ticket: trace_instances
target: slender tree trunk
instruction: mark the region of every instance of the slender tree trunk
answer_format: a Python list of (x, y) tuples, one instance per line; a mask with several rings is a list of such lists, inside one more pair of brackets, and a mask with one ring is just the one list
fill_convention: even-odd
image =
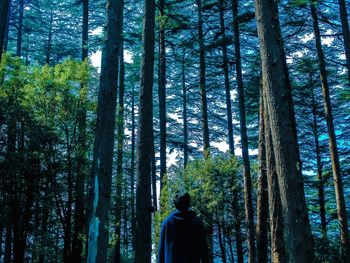
[(116, 188), (116, 192), (115, 223), (115, 236), (116, 242), (114, 250), (114, 258), (113, 262), (117, 263), (121, 263), (121, 220), (123, 205), (122, 189), (123, 185), (123, 157), (124, 135), (124, 96), (125, 86), (124, 82), (125, 74), (124, 60), (123, 51), (123, 41), (121, 44), (120, 56), (119, 89), (118, 117), (117, 118), (117, 169)]
[(206, 91), (206, 76), (205, 53), (205, 48), (203, 30), (202, 6), (202, 5), (202, 0), (197, 0), (198, 24), (198, 37), (200, 57), (199, 65), (200, 63), (199, 85), (201, 97), (201, 111), (202, 115), (201, 120), (203, 136), (203, 153), (205, 158), (208, 158), (210, 153), (209, 131), (208, 122), (207, 98)]
[(243, 239), (241, 231), (241, 224), (240, 219), (239, 221), (235, 223), (235, 239), (236, 239), (237, 263), (243, 263), (244, 261), (243, 243)]
[(17, 43), (16, 56), (21, 57), (22, 53), (22, 42), (23, 24), (24, 6), (24, 0), (19, 0), (19, 13), (18, 28), (17, 39)]
[(6, 52), (8, 48), (9, 29), (10, 25), (9, 23), (10, 23), (11, 6), (12, 2), (11, 0), (7, 0), (9, 1), (7, 15), (7, 19), (5, 33), (3, 46), (3, 50)]
[(306, 262), (310, 263), (315, 261), (313, 242), (305, 201), (299, 161), (298, 147), (296, 143), (295, 132), (295, 127), (291, 113), (289, 82), (284, 52), (279, 23), (277, 2), (273, 0), (255, 0), (255, 8), (260, 46), (263, 77), (263, 86), (267, 101), (267, 113), (269, 117), (269, 123), (267, 123), (271, 130), (275, 161), (284, 219), (285, 227), (285, 235), (287, 242), (288, 262)]
[(156, 212), (157, 208), (157, 178), (156, 173), (157, 171), (155, 153), (155, 152), (154, 134), (152, 130), (152, 148), (151, 165), (151, 172), (152, 196), (152, 202), (153, 208)]
[(282, 211), (279, 188), (278, 184), (278, 180), (276, 172), (276, 166), (274, 156), (274, 152), (273, 148), (270, 128), (269, 123), (269, 117), (267, 111), (266, 93), (262, 90), (263, 96), (262, 106), (261, 110), (263, 117), (261, 124), (261, 131), (264, 135), (265, 157), (266, 170), (267, 174), (268, 192), (270, 227), (271, 260), (273, 263), (278, 262), (287, 262), (287, 258), (284, 239), (284, 227)]
[(135, 210), (135, 104), (135, 95), (134, 86), (133, 84), (132, 91), (132, 96), (131, 94), (132, 99), (131, 112), (132, 110), (131, 116), (132, 120), (131, 126), (131, 179), (130, 177), (131, 184), (130, 182), (131, 188), (130, 187), (131, 194), (130, 200), (131, 206), (131, 210), (130, 214), (131, 220), (131, 224), (132, 246), (132, 250), (134, 253), (135, 249), (135, 235), (136, 231)]
[(52, 43), (52, 35), (53, 19), (53, 12), (52, 8), (50, 14), (49, 29), (48, 38), (46, 54), (46, 59), (45, 61), (49, 66), (50, 62), (51, 53)]
[(68, 127), (66, 125), (66, 130), (67, 162), (67, 176), (68, 174), (67, 182), (67, 186), (68, 196), (65, 214), (64, 225), (64, 240), (63, 257), (63, 261), (66, 263), (70, 262), (70, 258), (72, 250), (71, 243), (71, 228), (72, 214), (73, 192), (73, 177), (71, 153), (71, 145), (69, 135)]
[(4, 49), (4, 43), (6, 32), (7, 20), (10, 2), (9, 0), (1, 0), (0, 3), (0, 62), (1, 62), (3, 47)]
[[(82, 261), (83, 240), (84, 228), (86, 226), (85, 209), (85, 181), (87, 174), (87, 155), (86, 132), (86, 112), (87, 88), (87, 83), (85, 82), (80, 84), (80, 103), (78, 109), (78, 144), (76, 157), (77, 161), (75, 189), (75, 204), (74, 219), (75, 223), (72, 244), (72, 261), (78, 263)], [(89, 0), (83, 0), (82, 3), (83, 7), (82, 30), (82, 61), (86, 60), (88, 56), (88, 37), (89, 5)]]
[(347, 67), (349, 86), (350, 84), (350, 35), (348, 18), (346, 4), (345, 0), (338, 0), (340, 12), (340, 21), (341, 19), (343, 37), (344, 45), (346, 60), (346, 67)]
[(323, 98), (324, 102), (324, 108), (328, 132), (329, 142), (329, 148), (331, 157), (335, 191), (336, 196), (337, 210), (338, 217), (340, 229), (340, 235), (342, 250), (342, 255), (344, 262), (350, 258), (350, 244), (346, 208), (343, 187), (340, 165), (335, 132), (333, 120), (332, 108), (329, 91), (329, 86), (327, 73), (324, 55), (321, 42), (321, 37), (318, 22), (317, 12), (315, 4), (311, 1), (311, 13), (313, 20), (313, 25), (318, 59), (320, 72), (320, 77), (321, 81)]
[(321, 254), (326, 256), (327, 252), (327, 230), (326, 213), (325, 202), (324, 187), (323, 170), (323, 166), (321, 158), (321, 151), (318, 138), (319, 136), (318, 128), (317, 111), (317, 105), (314, 94), (313, 84), (311, 80), (312, 89), (311, 93), (312, 105), (312, 111), (313, 119), (312, 128), (315, 144), (316, 159), (317, 165), (318, 188), (318, 195), (320, 210), (321, 227), (322, 235), (322, 245)]
[(186, 84), (185, 65), (185, 49), (183, 49), (182, 64), (182, 74), (181, 72), (182, 78), (182, 86), (183, 106), (182, 110), (183, 114), (183, 130), (184, 142), (183, 140), (184, 148), (184, 168), (186, 168), (188, 161), (188, 135), (187, 116), (187, 93)]
[(223, 263), (226, 263), (227, 262), (226, 257), (226, 251), (224, 239), (222, 237), (223, 233), (221, 224), (219, 221), (217, 224), (218, 230), (218, 234), (219, 244), (221, 252), (221, 258)]
[[(166, 49), (165, 42), (165, 23), (163, 19), (160, 19), (159, 26), (159, 59), (158, 82), (159, 108), (159, 114), (160, 136), (160, 190), (163, 186), (163, 178), (166, 172), (166, 111), (166, 52), (165, 47)], [(158, 4), (159, 12), (159, 16), (162, 18), (165, 16), (165, 0), (159, 0)]]
[(106, 0), (107, 13), (106, 36), (105, 43), (102, 55), (100, 86), (98, 101), (97, 116), (92, 167), (91, 172), (91, 210), (89, 230), (88, 253), (87, 263), (98, 262), (103, 263), (107, 262), (108, 237), (109, 215), (111, 189), (112, 171), (115, 122), (116, 110), (116, 101), (119, 60), (121, 36), (122, 32), (122, 0)]
[(237, 87), (239, 105), (240, 127), (241, 141), (243, 162), (244, 166), (244, 189), (245, 209), (245, 213), (247, 229), (247, 238), (249, 254), (249, 262), (254, 263), (256, 260), (255, 235), (254, 221), (254, 217), (252, 201), (251, 176), (250, 171), (250, 165), (248, 147), (248, 141), (246, 123), (245, 103), (243, 82), (241, 62), (240, 43), (239, 28), (239, 24), (237, 19), (238, 13), (238, 0), (233, 0), (232, 3), (233, 16), (234, 20), (233, 24), (234, 38), (234, 46), (235, 50)]
[(223, 0), (218, 0), (218, 4), (220, 13), (220, 29), (222, 37), (223, 42), (222, 47), (222, 53), (223, 63), (222, 65), (224, 73), (224, 78), (226, 102), (227, 120), (228, 141), (229, 145), (230, 154), (234, 156), (234, 146), (233, 125), (232, 114), (231, 101), (230, 88), (229, 75), (228, 60), (227, 53), (227, 49), (226, 34), (225, 29), (224, 12), (226, 7), (225, 6), (225, 1)]
[(259, 125), (259, 170), (260, 172), (258, 182), (257, 212), (257, 262), (262, 263), (266, 263), (268, 259), (267, 256), (267, 246), (268, 242), (267, 235), (267, 229), (268, 225), (267, 221), (268, 217), (268, 199), (266, 165), (266, 159), (265, 136), (265, 131), (263, 99), (263, 92), (261, 87), (260, 94), (260, 102)]
[(143, 42), (143, 48), (141, 68), (141, 77), (139, 103), (138, 138), (137, 145), (138, 155), (137, 170), (136, 213), (136, 227), (135, 250), (135, 262), (150, 263), (151, 261), (152, 242), (151, 237), (151, 214), (152, 210), (151, 197), (151, 158), (150, 154), (152, 151), (152, 135), (153, 129), (152, 110), (153, 106), (152, 100), (154, 61), (154, 38), (155, 16), (155, 4), (154, 0), (144, 0)]

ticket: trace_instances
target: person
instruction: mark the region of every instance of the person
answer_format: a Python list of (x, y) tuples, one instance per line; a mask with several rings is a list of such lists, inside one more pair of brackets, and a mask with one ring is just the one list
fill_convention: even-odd
[(209, 259), (207, 241), (203, 222), (199, 219), (194, 211), (190, 210), (190, 195), (186, 193), (184, 194), (177, 194), (174, 200), (174, 204), (177, 210), (173, 212), (163, 221), (161, 230), (159, 247), (158, 262), (161, 263), (208, 263)]

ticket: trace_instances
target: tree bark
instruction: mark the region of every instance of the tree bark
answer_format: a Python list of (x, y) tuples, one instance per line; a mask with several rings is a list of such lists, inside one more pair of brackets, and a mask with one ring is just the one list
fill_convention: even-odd
[(181, 71), (182, 79), (182, 87), (183, 105), (182, 109), (183, 115), (183, 133), (184, 139), (183, 137), (184, 151), (184, 168), (186, 168), (188, 161), (188, 135), (187, 116), (187, 93), (186, 84), (185, 65), (185, 49), (183, 49), (182, 64), (182, 73)]
[(283, 218), (280, 195), (277, 176), (276, 171), (276, 167), (274, 155), (274, 152), (271, 135), (269, 118), (267, 110), (266, 93), (262, 90), (263, 96), (262, 106), (263, 118), (263, 127), (265, 152), (265, 159), (267, 176), (268, 190), (269, 213), (270, 223), (270, 232), (271, 254), (271, 262), (287, 262), (287, 258), (284, 237), (284, 227)]
[(350, 84), (350, 35), (348, 18), (346, 4), (345, 0), (338, 0), (340, 13), (340, 17), (342, 28), (343, 39), (344, 43), (344, 47), (346, 59), (346, 64), (348, 76), (349, 86)]
[(320, 31), (319, 29), (317, 12), (315, 4), (311, 1), (311, 13), (313, 21), (313, 26), (315, 38), (317, 54), (319, 64), (321, 85), (324, 103), (324, 108), (329, 140), (329, 147), (332, 164), (333, 178), (336, 198), (338, 219), (339, 221), (341, 245), (342, 249), (342, 257), (344, 261), (350, 258), (350, 244), (346, 208), (342, 179), (340, 167), (339, 156), (337, 146), (335, 131), (333, 120), (332, 108), (329, 91), (328, 75), (327, 73), (324, 54), (322, 48)]
[(131, 185), (131, 189), (130, 187), (131, 195), (130, 200), (131, 206), (131, 210), (130, 214), (131, 220), (131, 224), (132, 246), (132, 250), (134, 253), (135, 249), (136, 222), (135, 219), (135, 104), (135, 95), (134, 86), (133, 84), (132, 91), (132, 103), (131, 108), (132, 106), (131, 112), (132, 110), (131, 117), (131, 148), (131, 179), (130, 177)]
[(256, 233), (257, 237), (257, 262), (262, 263), (267, 263), (267, 246), (268, 242), (267, 235), (268, 203), (267, 178), (266, 158), (265, 137), (264, 109), (263, 100), (263, 92), (261, 87), (260, 94), (260, 102), (259, 125), (259, 173), (258, 186), (257, 209), (257, 229)]
[(160, 136), (160, 190), (163, 186), (163, 178), (166, 172), (166, 111), (166, 52), (165, 47), (166, 49), (165, 42), (165, 22), (163, 18), (165, 15), (165, 0), (159, 0), (158, 5), (159, 11), (159, 15), (161, 18), (159, 21), (159, 59), (158, 82), (159, 108), (159, 114)]
[(291, 113), (292, 112), (289, 93), (289, 83), (283, 45), (279, 23), (277, 2), (272, 0), (255, 0), (255, 7), (261, 56), (263, 77), (263, 86), (267, 101), (267, 113), (269, 117), (269, 123), (265, 124), (270, 127), (275, 160), (285, 226), (285, 235), (287, 242), (288, 262), (315, 262), (315, 257), (311, 232), (303, 190), (303, 185), (300, 168), (298, 149), (295, 136), (295, 127)]
[(23, 24), (24, 6), (24, 0), (19, 0), (19, 15), (18, 26), (17, 39), (17, 43), (16, 56), (21, 57), (22, 53), (22, 42)]
[(6, 32), (7, 20), (9, 9), (10, 1), (8, 0), (1, 0), (0, 5), (0, 62), (1, 62), (3, 47), (4, 49), (4, 43)]
[(249, 256), (248, 262), (253, 263), (256, 261), (255, 232), (254, 223), (254, 217), (252, 201), (251, 176), (250, 169), (249, 150), (246, 123), (245, 102), (242, 71), (241, 61), (239, 27), (239, 21), (237, 20), (238, 12), (238, 0), (232, 0), (233, 21), (234, 41), (234, 47), (235, 51), (237, 87), (238, 95), (239, 106), (240, 128), (241, 141), (242, 153), (244, 169), (244, 190), (245, 210), (245, 214), (247, 230), (247, 240), (248, 244)]
[(106, 4), (107, 12), (106, 37), (102, 56), (100, 86), (98, 99), (97, 116), (97, 120), (95, 134), (93, 158), (91, 173), (91, 204), (88, 249), (88, 262), (107, 262), (108, 237), (109, 215), (111, 188), (113, 154), (116, 106), (116, 100), (120, 46), (122, 30), (122, 0), (107, 0)]
[(327, 255), (327, 230), (326, 213), (325, 202), (324, 187), (323, 170), (323, 166), (321, 158), (321, 151), (318, 138), (319, 136), (318, 128), (317, 111), (317, 104), (315, 100), (313, 84), (311, 80), (312, 89), (311, 93), (312, 107), (312, 117), (313, 115), (312, 124), (312, 129), (314, 138), (315, 146), (316, 158), (317, 166), (318, 188), (318, 197), (320, 209), (321, 228), (322, 234), (321, 255)]
[(220, 13), (220, 29), (222, 37), (222, 53), (223, 63), (222, 65), (224, 73), (224, 79), (226, 103), (227, 119), (227, 126), (228, 136), (229, 150), (231, 155), (234, 155), (234, 146), (233, 125), (232, 114), (231, 99), (230, 90), (229, 73), (228, 62), (227, 51), (227, 47), (224, 16), (225, 6), (225, 1), (223, 0), (218, 0), (218, 5)]
[(200, 58), (199, 65), (200, 63), (199, 85), (201, 97), (201, 111), (202, 115), (201, 120), (203, 136), (203, 150), (204, 158), (208, 158), (210, 154), (210, 145), (209, 136), (208, 117), (207, 102), (206, 87), (206, 76), (205, 53), (205, 48), (203, 30), (202, 6), (202, 0), (197, 0), (198, 26), (198, 38), (199, 46)]
[[(125, 77), (125, 72), (123, 50), (123, 43), (122, 41), (120, 52), (119, 87), (119, 101), (118, 106), (117, 129), (117, 167), (116, 190), (115, 225), (115, 237), (116, 241), (114, 254), (114, 258), (113, 262), (117, 263), (121, 263), (121, 218), (123, 206), (122, 194), (123, 180), (123, 156), (124, 134), (124, 97), (125, 85), (124, 81)], [(123, 17), (121, 20), (123, 21)]]
[(151, 214), (152, 210), (151, 197), (151, 166), (152, 138), (151, 134), (153, 131), (152, 109), (153, 109), (152, 100), (154, 61), (154, 50), (155, 4), (154, 0), (144, 0), (143, 42), (143, 47), (141, 67), (141, 76), (139, 102), (138, 137), (137, 146), (138, 160), (136, 168), (137, 174), (136, 207), (136, 226), (135, 249), (135, 262), (150, 263), (151, 261), (152, 242), (151, 237)]

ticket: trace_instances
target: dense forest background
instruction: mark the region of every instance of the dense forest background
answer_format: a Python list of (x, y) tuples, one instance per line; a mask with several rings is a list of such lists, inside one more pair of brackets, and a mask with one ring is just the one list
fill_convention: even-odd
[(135, 262), (139, 263), (156, 262), (158, 242), (161, 223), (174, 208), (172, 200), (177, 191), (188, 191), (192, 199), (192, 207), (205, 223), (208, 235), (211, 262), (350, 262), (349, 226), (350, 210), (350, 64), (349, 0), (257, 0), (253, 1), (225, 0), (100, 0), (0, 0), (0, 262)]

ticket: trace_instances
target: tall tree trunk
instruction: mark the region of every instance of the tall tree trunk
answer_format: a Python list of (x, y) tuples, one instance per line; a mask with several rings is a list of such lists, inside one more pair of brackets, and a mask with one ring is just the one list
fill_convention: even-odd
[(344, 261), (350, 258), (350, 244), (346, 208), (343, 187), (340, 165), (335, 132), (333, 120), (332, 107), (330, 98), (329, 89), (328, 79), (324, 55), (321, 42), (321, 37), (318, 22), (317, 12), (315, 4), (311, 1), (311, 13), (313, 20), (313, 25), (318, 59), (320, 72), (320, 77), (321, 81), (325, 115), (327, 125), (329, 141), (329, 147), (332, 164), (333, 178), (335, 190), (337, 207), (337, 211), (340, 229), (340, 235), (342, 250), (342, 256)]
[(284, 227), (282, 211), (279, 188), (278, 184), (278, 180), (276, 172), (276, 167), (273, 148), (268, 114), (267, 110), (266, 93), (262, 90), (263, 96), (262, 106), (261, 110), (263, 117), (261, 124), (261, 130), (264, 134), (265, 160), (267, 176), (269, 207), (270, 229), (271, 256), (271, 260), (273, 263), (278, 262), (287, 262), (287, 258), (284, 239)]
[(266, 125), (270, 127), (272, 138), (279, 187), (285, 225), (285, 236), (287, 241), (288, 261), (293, 262), (314, 262), (315, 258), (313, 245), (313, 241), (305, 201), (299, 161), (298, 147), (296, 143), (295, 128), (291, 114), (289, 83), (288, 75), (286, 71), (286, 64), (278, 16), (278, 11), (277, 2), (273, 0), (255, 0), (255, 7), (262, 65), (263, 79), (263, 86), (267, 101), (267, 113), (269, 117), (269, 121)]
[(67, 186), (68, 196), (66, 208), (64, 222), (64, 240), (63, 257), (63, 261), (66, 263), (70, 262), (70, 258), (72, 250), (71, 243), (71, 228), (72, 214), (73, 192), (73, 171), (71, 153), (71, 148), (70, 137), (67, 125), (66, 128), (66, 144), (67, 150), (66, 148), (67, 154), (67, 176), (68, 174), (67, 182)]
[[(85, 82), (80, 84), (80, 101), (78, 109), (78, 143), (76, 157), (76, 165), (75, 198), (75, 204), (74, 219), (75, 223), (72, 244), (72, 261), (78, 263), (82, 261), (83, 237), (86, 224), (85, 211), (85, 181), (87, 174), (87, 155), (86, 132), (86, 107), (88, 83)], [(89, 25), (88, 27), (89, 15), (89, 0), (83, 0), (82, 3), (83, 12), (82, 19), (82, 61), (84, 62), (88, 56), (88, 33)]]
[(19, 0), (19, 15), (18, 26), (17, 39), (17, 43), (16, 56), (21, 57), (22, 53), (22, 42), (23, 24), (24, 6), (24, 0)]
[(159, 11), (159, 15), (161, 18), (159, 24), (159, 58), (158, 81), (159, 108), (159, 114), (160, 136), (160, 190), (163, 186), (163, 178), (166, 172), (166, 111), (166, 52), (165, 47), (166, 49), (165, 42), (165, 23), (163, 18), (165, 15), (165, 0), (159, 0), (158, 5)]
[(185, 49), (183, 49), (182, 62), (182, 73), (181, 71), (182, 79), (182, 87), (183, 105), (182, 109), (183, 115), (183, 136), (184, 136), (183, 140), (184, 147), (184, 168), (186, 168), (188, 161), (188, 135), (187, 116), (187, 93), (186, 84), (185, 65)]
[(109, 215), (111, 187), (114, 138), (116, 107), (116, 101), (119, 59), (122, 28), (122, 8), (123, 4), (122, 0), (106, 0), (107, 13), (106, 36), (102, 57), (99, 95), (98, 98), (97, 119), (95, 135), (93, 158), (91, 173), (91, 210), (89, 230), (88, 253), (88, 262), (107, 262), (108, 237)]
[(342, 30), (344, 45), (346, 60), (346, 67), (347, 67), (349, 86), (350, 84), (350, 35), (348, 18), (346, 4), (345, 0), (338, 0), (340, 12), (340, 18), (342, 26)]
[(223, 63), (222, 65), (224, 73), (224, 80), (226, 101), (227, 121), (228, 140), (229, 146), (229, 150), (231, 155), (234, 155), (234, 147), (233, 124), (232, 116), (231, 99), (230, 91), (229, 72), (228, 64), (227, 49), (227, 45), (225, 27), (224, 12), (226, 7), (225, 6), (225, 1), (223, 0), (218, 0), (218, 4), (220, 13), (220, 29), (223, 42), (222, 47), (222, 53)]
[(116, 190), (115, 225), (115, 239), (114, 258), (113, 262), (117, 263), (121, 263), (121, 220), (123, 205), (122, 189), (123, 185), (123, 157), (124, 135), (124, 97), (125, 85), (124, 81), (125, 77), (125, 72), (123, 50), (123, 41), (121, 44), (120, 56), (119, 83), (119, 101), (118, 106), (117, 129), (117, 167)]
[[(153, 130), (151, 135), (152, 137), (152, 147), (151, 166), (151, 172), (152, 196), (152, 202), (153, 208), (156, 212), (157, 208), (157, 178), (156, 173), (157, 171), (155, 153), (155, 148), (154, 135)], [(153, 117), (152, 118), (153, 120)]]
[(238, 13), (238, 0), (232, 0), (233, 22), (234, 40), (236, 73), (238, 97), (239, 105), (240, 127), (241, 142), (243, 162), (244, 166), (244, 188), (245, 210), (245, 214), (247, 229), (247, 238), (249, 254), (248, 262), (253, 263), (256, 261), (255, 235), (253, 206), (252, 203), (251, 175), (250, 170), (250, 164), (248, 148), (248, 140), (246, 124), (245, 102), (242, 72), (241, 61), (239, 27), (239, 23), (237, 19)]
[(131, 117), (131, 148), (131, 164), (130, 162), (131, 175), (130, 182), (131, 180), (130, 186), (131, 184), (130, 191), (131, 191), (130, 198), (130, 203), (131, 209), (130, 214), (131, 220), (131, 224), (132, 246), (132, 250), (134, 253), (135, 249), (135, 234), (136, 230), (135, 211), (135, 96), (134, 85), (133, 85), (132, 89), (132, 93), (131, 97), (132, 99), (131, 112), (132, 110)]
[(263, 92), (261, 87), (260, 94), (260, 102), (259, 125), (259, 173), (258, 186), (257, 209), (257, 262), (262, 263), (267, 263), (267, 246), (268, 242), (267, 235), (268, 204), (268, 199), (266, 165), (266, 159), (265, 136), (264, 109), (263, 100)]
[(220, 220), (218, 218), (217, 228), (218, 226), (218, 234), (219, 244), (221, 252), (221, 258), (223, 263), (225, 263), (227, 262), (226, 255), (225, 239), (222, 237), (223, 233), (223, 232)]
[(151, 237), (151, 214), (152, 210), (151, 197), (151, 161), (152, 141), (153, 124), (152, 115), (153, 104), (152, 100), (154, 61), (154, 43), (155, 11), (155, 4), (154, 0), (144, 0), (143, 42), (143, 47), (141, 69), (141, 80), (140, 85), (139, 108), (138, 131), (137, 151), (138, 153), (138, 160), (136, 168), (137, 174), (136, 209), (136, 227), (135, 250), (135, 262), (150, 263), (151, 261), (152, 242)]
[(321, 151), (318, 138), (319, 136), (318, 128), (317, 111), (317, 104), (315, 100), (313, 85), (312, 81), (310, 81), (312, 89), (311, 93), (312, 105), (312, 117), (313, 115), (312, 124), (312, 128), (315, 144), (316, 159), (317, 165), (318, 188), (318, 195), (320, 210), (321, 227), (322, 235), (322, 243), (321, 254), (326, 256), (327, 252), (327, 230), (326, 213), (325, 202), (324, 187), (323, 170), (323, 166), (321, 158)]
[(235, 224), (234, 226), (235, 230), (236, 248), (237, 254), (237, 263), (243, 263), (244, 261), (243, 243), (243, 239), (241, 231), (241, 222), (239, 219)]
[(202, 6), (202, 5), (202, 0), (197, 0), (198, 24), (198, 38), (199, 46), (200, 58), (199, 65), (200, 63), (199, 85), (201, 97), (201, 111), (202, 115), (201, 120), (203, 136), (203, 150), (204, 158), (208, 158), (210, 153), (209, 131), (208, 122), (207, 98), (206, 91), (206, 76), (205, 53), (205, 48), (203, 30)]
[(52, 44), (52, 35), (53, 19), (53, 11), (51, 8), (50, 13), (49, 29), (48, 38), (46, 54), (46, 58), (45, 63), (49, 65), (50, 63), (51, 52)]
[(1, 62), (3, 47), (4, 49), (4, 43), (6, 32), (7, 20), (10, 2), (9, 0), (1, 0), (0, 5), (0, 62)]

